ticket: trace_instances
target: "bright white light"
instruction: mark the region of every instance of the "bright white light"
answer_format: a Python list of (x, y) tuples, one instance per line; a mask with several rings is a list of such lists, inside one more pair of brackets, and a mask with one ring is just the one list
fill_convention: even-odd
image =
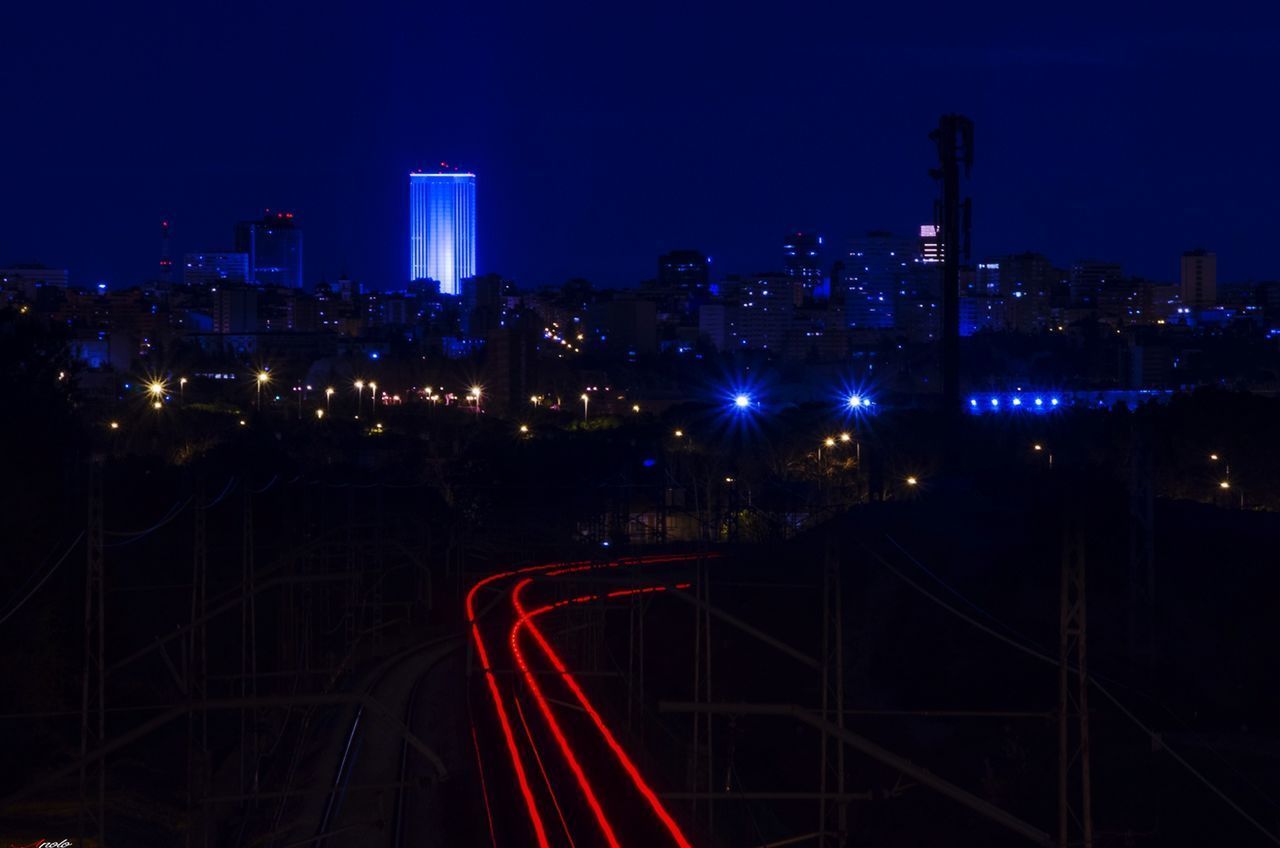
[(1021, 406), (1022, 402), (1020, 398), (1016, 397), (1012, 401), (1012, 406)]
[(848, 397), (848, 406), (852, 409), (858, 409), (862, 407), (863, 403), (863, 399), (860, 395), (854, 394)]
[(750, 406), (751, 402), (750, 396), (746, 394), (739, 394), (735, 396), (734, 401), (735, 406), (740, 409), (745, 409)]

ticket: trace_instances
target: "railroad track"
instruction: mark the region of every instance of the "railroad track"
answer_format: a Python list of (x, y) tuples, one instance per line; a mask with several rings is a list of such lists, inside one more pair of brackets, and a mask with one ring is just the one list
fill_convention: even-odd
[[(358, 704), (347, 730), (342, 747), (342, 754), (325, 802), (324, 811), (318, 823), (312, 844), (318, 848), (324, 848), (330, 838), (348, 828), (338, 826), (351, 782), (356, 770), (369, 722), (378, 720), (376, 716), (370, 716), (364, 704)], [(448, 650), (437, 650), (436, 655), (416, 675), (410, 689), (403, 717), (406, 727), (412, 730), (416, 699), (423, 680), (446, 657), (463, 642), (457, 637), (451, 636), (427, 641), (407, 649), (384, 661), (364, 687), (363, 693), (373, 698), (389, 678), (407, 664), (419, 659), (424, 652), (454, 643)], [(406, 807), (407, 776), (412, 746), (406, 737), (399, 741), (398, 765), (394, 783), (383, 784), (396, 790), (390, 828), (393, 846), (400, 846), (404, 831), (403, 813)]]

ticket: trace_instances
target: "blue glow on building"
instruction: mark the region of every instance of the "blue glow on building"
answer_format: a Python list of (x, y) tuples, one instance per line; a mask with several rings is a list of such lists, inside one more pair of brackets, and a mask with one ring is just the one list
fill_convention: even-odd
[(459, 296), (461, 281), (476, 276), (476, 237), (475, 174), (443, 172), (432, 173), (410, 173), (410, 280), (437, 280), (442, 294)]

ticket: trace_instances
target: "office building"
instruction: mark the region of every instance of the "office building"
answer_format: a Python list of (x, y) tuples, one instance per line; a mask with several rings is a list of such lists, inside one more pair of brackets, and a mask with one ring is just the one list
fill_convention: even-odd
[(41, 289), (68, 289), (68, 269), (57, 269), (33, 264), (31, 265), (18, 265), (0, 269), (0, 287), (21, 292), (29, 299), (34, 300)]
[(657, 284), (660, 289), (685, 292), (698, 292), (705, 291), (709, 285), (710, 260), (698, 251), (692, 250), (675, 250), (660, 256), (658, 265)]
[(788, 277), (799, 278), (806, 294), (812, 294), (813, 290), (820, 287), (824, 280), (824, 271), (822, 265), (822, 254), (823, 239), (819, 234), (798, 232), (790, 234), (785, 238), (783, 246), (784, 270)]
[(258, 284), (298, 289), (303, 287), (303, 250), (302, 229), (293, 212), (268, 212), (261, 221), (240, 222), (236, 227), (236, 250), (247, 255), (249, 263), (249, 280)]
[(1216, 255), (1203, 249), (1197, 249), (1183, 254), (1181, 258), (1181, 295), (1183, 304), (1193, 309), (1207, 309), (1217, 305)]
[(183, 265), (183, 283), (188, 286), (209, 287), (230, 283), (243, 284), (249, 279), (249, 256), (244, 252), (201, 252), (185, 254)]
[(1090, 259), (1075, 262), (1071, 269), (1069, 284), (1071, 307), (1079, 309), (1098, 309), (1103, 289), (1116, 285), (1123, 277), (1121, 264)]
[(442, 164), (440, 170), (429, 172), (416, 171), (410, 174), (410, 281), (431, 280), (439, 284), (441, 294), (456, 296), (461, 293), (461, 281), (476, 275), (476, 227), (475, 174), (458, 171)]
[(213, 297), (213, 332), (221, 334), (242, 334), (258, 332), (259, 327), (258, 316), (258, 291), (245, 285), (226, 285), (218, 288)]
[(899, 298), (907, 297), (915, 291), (920, 273), (920, 258), (912, 239), (883, 231), (873, 231), (850, 241), (839, 279), (832, 284), (842, 289), (848, 326), (853, 329), (866, 330), (889, 329), (894, 326), (895, 306)]

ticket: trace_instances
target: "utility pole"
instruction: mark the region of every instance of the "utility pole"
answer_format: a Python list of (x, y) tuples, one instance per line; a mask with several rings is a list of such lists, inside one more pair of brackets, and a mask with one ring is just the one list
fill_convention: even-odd
[(1154, 491), (1152, 484), (1152, 453), (1148, 430), (1149, 418), (1140, 408), (1131, 414), (1129, 509), (1129, 642), (1130, 654), (1136, 660), (1142, 656), (1153, 664), (1155, 657)]
[[(1093, 848), (1088, 698), (1088, 681), (1086, 659), (1087, 623), (1084, 550), (1082, 537), (1078, 530), (1071, 529), (1065, 534), (1060, 575), (1059, 732), (1058, 847), (1075, 846)], [(1078, 800), (1071, 784), (1078, 780)], [(1072, 739), (1073, 718), (1076, 732)]]
[(973, 164), (973, 122), (961, 115), (944, 115), (929, 137), (937, 145), (940, 167), (931, 171), (931, 176), (941, 183), (942, 196), (935, 206), (935, 221), (941, 231), (943, 273), (942, 278), (942, 362), (943, 410), (949, 416), (958, 415), (960, 408), (959, 373), (959, 273), (961, 258), (967, 259), (970, 251), (971, 199), (961, 199), (960, 180), (962, 167), (966, 178)]
[[(104, 683), (105, 679), (104, 610), (104, 529), (103, 456), (96, 454), (90, 458), (89, 471), (86, 580), (85, 584), (83, 630), (84, 638), (80, 754), (82, 764), (91, 750), (105, 743), (105, 720)], [(105, 758), (99, 758), (92, 767), (82, 765), (80, 769), (80, 813), (79, 830), (82, 843), (86, 835), (86, 815), (93, 820), (98, 846), (105, 846)], [(97, 775), (88, 774), (90, 767)]]
[[(251, 487), (245, 484), (243, 497), (242, 526), (242, 578), (240, 692), (242, 698), (254, 698), (257, 694), (256, 618), (253, 508)], [(257, 792), (257, 712), (242, 709), (240, 713), (241, 759), (241, 793)]]
[[(834, 770), (836, 797), (845, 799), (845, 746), (837, 734), (829, 733), (826, 728), (833, 727), (840, 731), (844, 729), (844, 693), (842, 599), (840, 564), (834, 535), (828, 533), (824, 557), (822, 590), (821, 711), (822, 717), (819, 794), (819, 816), (818, 829), (820, 846), (831, 844), (828, 818), (830, 773)], [(835, 804), (834, 845), (844, 846), (847, 839), (847, 800), (837, 800)]]
[[(207, 626), (205, 622), (207, 603), (207, 510), (203, 477), (197, 483), (195, 498), (190, 633), (187, 658), (188, 738), (188, 815), (186, 843), (188, 847), (207, 846), (208, 833), (202, 802), (207, 794), (208, 721), (204, 705), (207, 698)], [(199, 838), (195, 831), (198, 820), (200, 830)]]

